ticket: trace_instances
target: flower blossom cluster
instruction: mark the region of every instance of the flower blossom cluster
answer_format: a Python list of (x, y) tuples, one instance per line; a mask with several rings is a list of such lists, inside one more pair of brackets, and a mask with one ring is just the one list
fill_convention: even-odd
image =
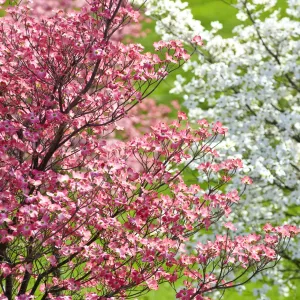
[[(114, 35), (130, 21), (138, 21), (139, 13), (127, 1), (95, 0), (80, 11), (63, 14), (59, 13), (41, 20), (32, 16), (29, 7), (20, 5), (6, 9), (10, 16), (0, 20), (0, 225), (0, 299), (75, 299), (79, 296), (88, 299), (124, 299), (143, 294), (165, 282), (174, 283), (178, 278), (185, 277), (185, 288), (176, 295), (182, 299), (207, 299), (212, 291), (242, 284), (255, 275), (277, 263), (280, 253), (299, 229), (290, 225), (276, 226), (265, 224), (265, 234), (231, 237), (228, 232), (236, 230), (231, 222), (224, 223), (228, 234), (198, 245), (190, 252), (187, 247), (190, 238), (216, 224), (224, 216), (229, 218), (234, 205), (238, 203), (245, 184), (252, 183), (249, 178), (241, 177), (240, 188), (225, 190), (226, 185), (242, 166), (241, 159), (221, 159), (215, 147), (224, 139), (227, 129), (218, 121), (212, 124), (202, 118), (195, 126), (189, 124), (185, 113), (180, 112), (176, 121), (169, 125), (163, 122), (156, 123), (142, 136), (126, 141), (108, 141), (107, 137), (134, 108), (145, 100), (165, 77), (188, 60), (189, 55), (180, 42), (173, 40), (154, 43), (155, 53), (144, 53), (141, 44), (122, 44)], [(207, 185), (186, 185), (183, 175), (188, 166), (196, 162), (202, 166), (199, 170), (207, 180)], [(232, 277), (240, 269), (245, 276)], [(197, 36), (193, 42), (200, 45)]]

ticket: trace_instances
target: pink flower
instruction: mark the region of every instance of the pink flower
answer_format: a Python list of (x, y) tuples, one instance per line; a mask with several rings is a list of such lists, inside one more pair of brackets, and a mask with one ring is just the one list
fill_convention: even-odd
[(251, 234), (247, 236), (246, 239), (247, 243), (252, 244), (254, 244), (261, 239), (261, 236), (255, 234)]
[(176, 60), (172, 57), (174, 56), (172, 56), (167, 53), (165, 54), (166, 56), (166, 61), (169, 62), (176, 63)]
[(266, 232), (270, 232), (274, 231), (274, 227), (270, 224), (268, 223), (263, 226), (263, 230)]
[(139, 174), (135, 172), (130, 168), (128, 168), (127, 171), (128, 178), (130, 181), (134, 181), (138, 179), (139, 178)]
[(8, 121), (5, 121), (1, 122), (0, 120), (0, 132), (2, 131), (8, 134), (13, 134), (17, 131), (17, 127), (16, 129), (15, 126), (11, 123), (13, 122)]
[(48, 110), (46, 113), (47, 119), (48, 120), (52, 122), (52, 121), (57, 122), (61, 122), (63, 119), (63, 114), (59, 111)]
[(33, 229), (33, 225), (31, 224), (22, 224), (24, 225), (20, 225), (18, 228), (18, 231), (23, 235), (27, 237), (31, 236), (32, 234)]
[(4, 243), (3, 244), (12, 242), (14, 239), (13, 235), (9, 234), (8, 234), (7, 230), (1, 229), (0, 230), (0, 243)]
[(179, 121), (183, 120), (187, 120), (187, 116), (184, 112), (180, 112), (179, 110), (178, 115), (178, 119)]
[(24, 215), (28, 215), (29, 217), (34, 219), (37, 218), (38, 215), (37, 206), (33, 205), (24, 205), (24, 206), (20, 208), (20, 213), (21, 211)]
[(225, 176), (225, 175), (221, 177), (222, 179), (222, 181), (227, 182), (231, 181), (232, 178), (228, 176)]
[(187, 53), (184, 51), (182, 54), (181, 58), (186, 61), (190, 59), (191, 56)]
[(220, 134), (225, 135), (225, 134), (228, 130), (227, 128), (223, 127), (222, 123), (218, 121), (214, 124), (212, 131), (213, 129), (213, 132)]
[(202, 38), (199, 36), (195, 36), (194, 38), (193, 36), (192, 43), (194, 43), (199, 46), (202, 46), (203, 44)]
[(49, 215), (44, 215), (41, 220), (37, 222), (37, 224), (39, 228), (47, 228), (49, 224), (50, 219)]
[(292, 237), (296, 235), (300, 232), (300, 229), (295, 226), (289, 225), (285, 225), (281, 226), (275, 227), (275, 231), (280, 235), (284, 237)]
[(231, 191), (226, 194), (226, 198), (230, 201), (234, 203), (238, 203), (240, 199), (238, 192), (239, 191), (233, 190)]
[(150, 277), (152, 278), (146, 280), (146, 283), (149, 289), (152, 290), (158, 290), (158, 284), (155, 278), (154, 277)]
[(93, 50), (92, 48), (90, 55), (91, 59), (93, 59), (93, 60), (101, 58), (105, 53), (102, 49), (98, 48), (94, 48)]
[(57, 260), (55, 256), (53, 255), (50, 256), (46, 259), (50, 262), (51, 266), (54, 266), (54, 268), (57, 264)]
[(40, 70), (42, 71), (37, 71), (36, 74), (39, 79), (44, 79), (46, 76), (47, 72), (44, 70)]
[(276, 258), (276, 252), (275, 250), (268, 247), (264, 247), (264, 252), (265, 256), (273, 260)]
[(272, 235), (266, 234), (265, 239), (264, 239), (267, 244), (273, 244), (273, 245), (277, 243), (278, 241), (278, 236), (276, 235)]
[(200, 119), (202, 120), (198, 120), (197, 122), (201, 127), (205, 127), (205, 128), (209, 127), (209, 124), (207, 120), (205, 119)]
[(80, 283), (77, 281), (73, 279), (68, 279), (64, 281), (64, 285), (67, 286), (68, 290), (73, 291), (81, 290), (80, 289)]
[(9, 264), (5, 263), (0, 263), (0, 273), (4, 278), (11, 274), (12, 273), (11, 266), (10, 268)]
[(80, 147), (81, 151), (80, 151), (83, 156), (86, 156), (92, 154), (93, 151), (92, 150), (88, 144), (83, 144), (85, 145), (80, 145)]
[(211, 163), (209, 162), (204, 162), (206, 163), (201, 163), (197, 168), (197, 169), (202, 170), (205, 172), (210, 168), (211, 168)]
[(228, 222), (224, 224), (224, 227), (233, 231), (236, 231), (238, 229), (230, 222)]
[(184, 289), (180, 290), (176, 295), (177, 300), (178, 299), (185, 300), (190, 300), (192, 295), (194, 294), (194, 291), (191, 289)]
[(257, 246), (253, 246), (251, 249), (250, 255), (252, 259), (253, 258), (256, 261), (260, 261), (264, 252), (264, 250), (263, 250), (261, 245), (255, 245)]
[(29, 263), (25, 265), (25, 267), (26, 271), (30, 274), (32, 274), (32, 267), (33, 267), (32, 263)]
[(155, 50), (158, 51), (162, 49), (166, 46), (166, 43), (164, 41), (160, 41), (158, 42), (154, 42), (153, 47), (154, 45)]
[(4, 222), (9, 223), (13, 222), (7, 217), (9, 216), (5, 213), (0, 213), (0, 224), (1, 226)]
[(250, 177), (246, 176), (244, 176), (241, 180), (241, 182), (245, 184), (250, 185), (254, 182), (253, 181)]
[(284, 225), (284, 227), (287, 227), (289, 232), (290, 232), (290, 236), (293, 237), (299, 234), (300, 232), (300, 228), (297, 227), (292, 225)]
[(39, 118), (34, 113), (30, 113), (29, 115), (28, 113), (27, 119), (28, 121), (34, 124), (36, 124), (40, 122)]

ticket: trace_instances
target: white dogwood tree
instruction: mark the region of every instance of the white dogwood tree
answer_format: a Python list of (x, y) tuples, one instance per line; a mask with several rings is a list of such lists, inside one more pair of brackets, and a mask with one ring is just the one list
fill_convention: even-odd
[[(300, 0), (286, 0), (283, 6), (278, 4), (276, 0), (239, 0), (228, 3), (237, 9), (237, 17), (242, 24), (234, 28), (230, 38), (224, 38), (217, 33), (223, 26), (217, 21), (211, 23), (211, 29), (204, 28), (199, 20), (194, 19), (188, 4), (177, 0), (147, 0), (146, 5), (146, 13), (156, 20), (156, 31), (166, 40), (178, 38), (188, 43), (192, 36), (199, 35), (203, 38), (203, 46), (197, 53), (196, 58), (184, 65), (185, 75), (178, 75), (172, 92), (184, 95), (184, 105), (188, 108), (190, 117), (197, 119), (205, 117), (223, 122), (230, 127), (226, 155), (238, 153), (248, 167), (246, 171), (254, 180), (256, 184), (248, 191), (244, 201), (235, 217), (238, 229), (242, 232), (258, 228), (265, 222), (276, 223), (281, 222), (300, 223), (299, 211), (300, 197)], [(277, 269), (263, 278), (267, 282), (278, 285), (280, 294), (288, 297), (293, 280), (300, 280), (300, 244), (295, 241), (282, 255), (284, 259)], [(266, 299), (265, 293), (269, 288), (265, 284), (261, 290), (253, 290), (258, 299)], [(251, 219), (252, 228), (248, 226)], [(287, 10), (279, 7), (287, 6)]]

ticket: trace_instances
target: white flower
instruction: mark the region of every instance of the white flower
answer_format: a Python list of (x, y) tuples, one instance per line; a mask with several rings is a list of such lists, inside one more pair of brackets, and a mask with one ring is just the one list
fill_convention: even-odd
[(223, 25), (218, 21), (213, 21), (212, 23), (211, 21), (211, 26), (212, 28), (214, 33), (222, 29), (223, 27)]
[(247, 14), (242, 11), (239, 11), (237, 15), (236, 16), (238, 20), (243, 21), (247, 20), (248, 17)]

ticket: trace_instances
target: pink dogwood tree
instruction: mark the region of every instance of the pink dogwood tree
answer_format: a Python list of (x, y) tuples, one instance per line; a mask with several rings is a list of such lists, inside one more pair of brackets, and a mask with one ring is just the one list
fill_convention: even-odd
[[(133, 138), (142, 134), (148, 131), (152, 125), (156, 125), (160, 121), (169, 122), (168, 117), (171, 110), (168, 106), (162, 104), (158, 104), (152, 99), (146, 99), (148, 100), (135, 107), (120, 120), (117, 125), (117, 136), (123, 139)], [(51, 0), (46, 1), (42, 0), (24, 0), (21, 2), (28, 5), (30, 9), (29, 14), (41, 20), (44, 18), (48, 18), (54, 16), (58, 11), (60, 14), (71, 13), (78, 10), (88, 3), (84, 0)], [(130, 22), (125, 25), (127, 26), (120, 26), (116, 32), (111, 37), (112, 40), (117, 41), (130, 41), (134, 38), (139, 38), (143, 37), (147, 34), (147, 30), (143, 31), (141, 25), (143, 21), (147, 21), (143, 14), (139, 14), (138, 22)], [(109, 140), (114, 140), (116, 135), (112, 130)], [(151, 110), (151, 115), (147, 112)], [(175, 103), (174, 106), (179, 105)]]
[[(178, 41), (154, 43), (156, 53), (143, 53), (143, 46), (136, 44), (123, 44), (113, 37), (130, 22), (138, 20), (139, 10), (124, 0), (96, 0), (88, 3), (81, 11), (64, 14), (60, 12), (42, 19), (31, 16), (29, 7), (20, 5), (8, 8), (9, 17), (2, 18), (0, 25), (1, 44), (0, 62), (0, 277), (1, 299), (116, 299), (135, 298), (167, 281), (175, 288), (177, 279), (183, 279), (184, 288), (180, 287), (175, 297), (182, 299), (207, 299), (214, 290), (223, 290), (245, 283), (256, 274), (278, 262), (280, 252), (299, 230), (290, 225), (275, 227), (269, 224), (264, 226), (265, 235), (254, 234), (233, 237), (234, 225), (228, 222), (224, 224), (228, 233), (204, 244), (199, 243), (191, 250), (185, 246), (192, 236), (208, 229), (224, 215), (230, 215), (232, 205), (239, 201), (239, 194), (245, 191), (244, 185), (252, 183), (250, 178), (241, 178), (241, 191), (233, 190), (225, 193), (223, 188), (243, 163), (237, 159), (220, 160), (215, 147), (223, 140), (226, 130), (219, 121), (211, 125), (200, 119), (196, 125), (190, 125), (184, 113), (178, 113), (178, 119), (171, 124), (159, 123), (143, 136), (127, 141), (108, 142), (107, 137), (133, 108), (151, 94), (163, 79), (187, 60), (190, 56)], [(199, 185), (187, 185), (182, 176), (186, 168), (196, 160), (208, 182), (203, 190)], [(196, 37), (193, 41), (195, 46), (201, 40)]]

